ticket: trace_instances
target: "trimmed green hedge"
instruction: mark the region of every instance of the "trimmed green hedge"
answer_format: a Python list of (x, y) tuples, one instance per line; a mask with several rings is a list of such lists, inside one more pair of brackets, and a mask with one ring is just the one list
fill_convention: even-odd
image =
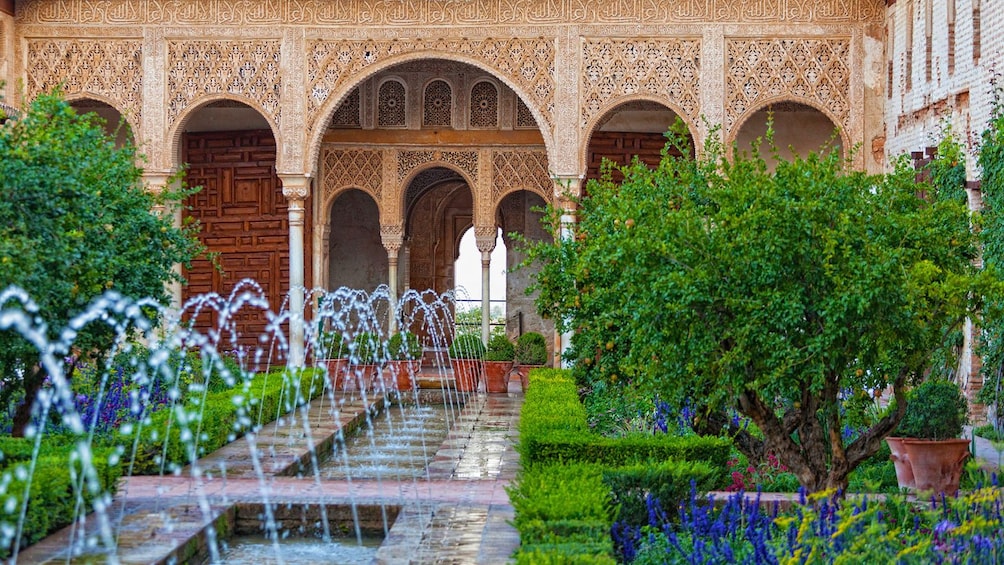
[(324, 383), (321, 371), (309, 368), (294, 372), (283, 369), (270, 373), (259, 374), (249, 381), (232, 389), (208, 394), (203, 398), (192, 399), (188, 403), (154, 413), (140, 426), (125, 426), (116, 433), (113, 439), (114, 444), (127, 446), (127, 459), (133, 461), (133, 467), (129, 470), (133, 475), (156, 474), (162, 472), (179, 472), (183, 466), (241, 437), (244, 433), (285, 413), (319, 395)]
[[(95, 448), (90, 452), (95, 472), (95, 482), (83, 481), (81, 462), (74, 445), (65, 443), (49, 447), (44, 440), (33, 473), (29, 474), (30, 461), (12, 461), (0, 474), (0, 557), (6, 558), (11, 555), (14, 546), (17, 524), (22, 523), (18, 543), (24, 547), (73, 522), (76, 515), (83, 515), (93, 509), (94, 501), (100, 496), (107, 505), (111, 500), (122, 472), (118, 450), (113, 448)], [(3, 438), (3, 446), (11, 451), (5, 453), (22, 453), (33, 449), (34, 439)], [(24, 497), (28, 488), (28, 505), (24, 510)], [(20, 522), (22, 508), (25, 512), (24, 523)], [(23, 443), (22, 450), (17, 448), (16, 443)], [(78, 497), (83, 504), (78, 509)]]
[(664, 512), (676, 512), (676, 505), (689, 495), (692, 482), (701, 492), (722, 486), (727, 477), (731, 443), (728, 439), (701, 437), (674, 437), (666, 435), (634, 435), (621, 438), (607, 438), (592, 432), (588, 427), (586, 410), (579, 399), (577, 386), (569, 371), (557, 369), (538, 369), (530, 372), (530, 385), (521, 410), (519, 450), (522, 470), (508, 491), (516, 514), (514, 523), (520, 533), (521, 545), (516, 555), (517, 563), (614, 563), (611, 527), (615, 519), (637, 524), (647, 523), (646, 496), (650, 494), (659, 499)]

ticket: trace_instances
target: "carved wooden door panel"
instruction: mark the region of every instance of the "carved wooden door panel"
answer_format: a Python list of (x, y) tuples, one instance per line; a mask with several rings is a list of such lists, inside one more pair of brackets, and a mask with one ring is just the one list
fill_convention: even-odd
[[(196, 261), (183, 273), (188, 283), (183, 288), (183, 300), (213, 291), (227, 298), (237, 283), (244, 279), (252, 279), (259, 284), (273, 311), (281, 307), (289, 290), (289, 231), (287, 205), (275, 169), (276, 146), (271, 131), (239, 131), (231, 132), (185, 133), (183, 140), (183, 162), (188, 163), (187, 182), (189, 186), (203, 186), (202, 190), (187, 199), (187, 214), (201, 223), (200, 238), (210, 252), (217, 253), (221, 271), (204, 259)], [(233, 316), (239, 343), (245, 346), (257, 346), (257, 337), (265, 332), (267, 319), (263, 310), (246, 307)], [(310, 285), (311, 227), (310, 202), (308, 198), (305, 216), (305, 281)], [(204, 331), (217, 325), (219, 321), (215, 311), (199, 315), (195, 325)], [(220, 348), (226, 348), (231, 335), (223, 335)]]

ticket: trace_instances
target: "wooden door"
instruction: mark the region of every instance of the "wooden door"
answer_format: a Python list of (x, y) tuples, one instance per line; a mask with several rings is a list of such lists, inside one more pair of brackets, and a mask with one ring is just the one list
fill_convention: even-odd
[[(287, 206), (275, 168), (276, 145), (270, 131), (238, 131), (231, 132), (187, 133), (183, 139), (183, 161), (188, 164), (187, 181), (189, 186), (201, 186), (202, 190), (188, 198), (186, 215), (201, 222), (200, 238), (211, 253), (217, 254), (218, 269), (207, 259), (196, 260), (184, 273), (187, 283), (183, 288), (183, 300), (213, 291), (227, 298), (236, 284), (243, 279), (253, 279), (259, 284), (273, 311), (279, 311), (289, 290), (289, 230)], [(233, 316), (239, 345), (253, 347), (258, 345), (258, 337), (266, 331), (267, 318), (264, 311), (254, 308), (244, 308)], [(312, 222), (309, 198), (306, 204), (304, 233), (305, 281), (310, 284)], [(196, 317), (196, 327), (203, 331), (218, 325), (219, 319), (214, 311)], [(229, 342), (230, 334), (221, 337), (221, 345)]]

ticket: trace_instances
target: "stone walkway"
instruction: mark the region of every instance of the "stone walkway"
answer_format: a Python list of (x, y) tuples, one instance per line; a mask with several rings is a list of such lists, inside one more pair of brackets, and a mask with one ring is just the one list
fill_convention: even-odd
[[(398, 512), (376, 556), (375, 563), (441, 563), (445, 564), (506, 563), (519, 544), (518, 532), (508, 523), (514, 516), (505, 488), (519, 467), (515, 444), (522, 396), (517, 382), (507, 395), (471, 394), (428, 468), (428, 480), (320, 480), (315, 477), (295, 478), (295, 470), (309, 461), (311, 454), (329, 447), (340, 427), (349, 430), (365, 421), (366, 406), (357, 399), (343, 398), (338, 411), (333, 411), (330, 397), (312, 401), (305, 421), (303, 410), (266, 426), (252, 438), (242, 438), (200, 460), (195, 479), (188, 468), (179, 476), (137, 476), (124, 479), (108, 513), (114, 529), (119, 530), (116, 546), (120, 563), (188, 562), (196, 553), (209, 553), (203, 534), (213, 522), (222, 530), (235, 503), (308, 504), (343, 509), (351, 505), (377, 510), (377, 515)], [(18, 563), (89, 563), (99, 556), (93, 549), (70, 559), (72, 540), (83, 537), (69, 527), (21, 552)]]

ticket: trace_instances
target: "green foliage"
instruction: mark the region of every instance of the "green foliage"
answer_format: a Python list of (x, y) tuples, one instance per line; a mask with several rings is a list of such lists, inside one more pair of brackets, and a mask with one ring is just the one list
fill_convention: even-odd
[(259, 374), (235, 388), (202, 396), (194, 395), (187, 397), (184, 402), (154, 413), (139, 424), (122, 426), (111, 440), (112, 444), (129, 446), (127, 457), (132, 463), (131, 474), (156, 474), (164, 472), (179, 472), (183, 466), (213, 451), (255, 429), (263, 422), (270, 421), (317, 396), (323, 390), (323, 377), (320, 371), (311, 369), (293, 371), (282, 369), (275, 372)]
[(544, 365), (547, 360), (547, 342), (543, 335), (537, 332), (528, 332), (519, 336), (515, 348), (515, 355), (516, 363), (523, 365)]
[(490, 338), (484, 358), (487, 361), (502, 361), (504, 362), (513, 361), (515, 356), (515, 349), (513, 343), (503, 334), (495, 334)]
[[(5, 459), (0, 478), (0, 521), (10, 524), (18, 524), (21, 511), (25, 509), (24, 519), (18, 543), (23, 547), (33, 543), (71, 523), (78, 513), (78, 501), (83, 502), (82, 511), (89, 511), (97, 497), (103, 497), (103, 504), (108, 504), (123, 470), (120, 462), (120, 448), (98, 448), (90, 451), (95, 475), (81, 482), (82, 466), (77, 445), (62, 443), (49, 446), (47, 437), (43, 442), (31, 474), (28, 460)], [(0, 533), (0, 557), (10, 557), (14, 544), (14, 532), (5, 530)], [(28, 493), (26, 510), (24, 504), (26, 488)], [(19, 440), (33, 445), (34, 440)]]
[[(772, 163), (742, 155), (726, 161), (713, 137), (698, 160), (666, 156), (655, 170), (637, 163), (623, 168), (624, 181), (618, 185), (608, 177), (589, 184), (577, 207), (576, 237), (524, 247), (528, 257), (541, 263), (535, 284), (539, 311), (558, 322), (560, 331), (574, 330), (571, 353), (584, 384), (630, 380), (675, 406), (690, 398), (704, 403), (702, 415), (736, 407), (762, 430), (767, 450), (775, 451), (810, 490), (845, 483), (846, 473), (873, 453), (895, 426), (897, 414), (889, 414), (851, 440), (829, 432), (845, 427), (839, 408), (841, 391), (893, 387), (901, 390), (910, 379), (922, 379), (946, 332), (962, 323), (984, 278), (972, 265), (978, 251), (965, 202), (938, 191), (924, 199), (906, 160), (898, 161), (892, 174), (874, 176), (851, 170), (837, 152)], [(561, 212), (552, 208), (549, 218), (556, 226)]]
[(486, 349), (480, 335), (470, 334), (463, 334), (455, 337), (453, 342), (448, 349), (448, 354), (451, 359), (483, 359)]
[(354, 362), (365, 365), (370, 364), (375, 364), (386, 359), (382, 341), (377, 333), (367, 332), (359, 332), (353, 339), (350, 345), (351, 357)]
[(325, 331), (318, 332), (317, 341), (314, 345), (315, 349), (315, 357), (319, 359), (328, 359), (347, 358), (349, 350), (349, 341), (344, 333), (338, 331)]
[(650, 496), (659, 501), (661, 508), (668, 513), (673, 513), (680, 503), (686, 500), (692, 488), (696, 488), (700, 492), (711, 490), (720, 484), (718, 472), (705, 462), (691, 462), (665, 461), (654, 465), (647, 463), (604, 469), (603, 480), (612, 493), (614, 505), (620, 508), (615, 520), (637, 526), (642, 526), (648, 523), (648, 510), (646, 499)]
[(896, 436), (922, 439), (939, 440), (956, 438), (960, 437), (964, 426), (968, 421), (967, 414), (968, 404), (958, 385), (953, 382), (941, 380), (929, 380), (911, 390), (908, 395), (906, 411), (896, 431)]
[[(39, 95), (19, 118), (0, 127), (0, 290), (14, 285), (27, 290), (39, 307), (36, 313), (53, 333), (60, 330), (105, 291), (113, 290), (132, 298), (152, 298), (166, 304), (169, 299), (165, 282), (181, 280), (174, 265), (187, 264), (204, 250), (196, 237), (198, 226), (190, 223), (180, 228), (174, 226), (174, 213), (190, 191), (170, 189), (157, 193), (145, 189), (134, 145), (116, 146), (96, 114), (79, 115), (56, 93)], [(23, 397), (25, 407), (32, 401), (44, 376), (37, 368), (38, 352), (14, 331), (0, 331), (0, 375), (13, 385), (4, 387), (2, 403)], [(114, 329), (98, 320), (79, 329), (75, 339), (76, 349), (99, 358), (113, 347)], [(26, 408), (16, 426), (26, 423)], [(166, 208), (166, 213), (156, 213), (157, 206)]]
[(417, 335), (407, 331), (402, 331), (393, 335), (388, 342), (388, 349), (392, 359), (399, 360), (412, 360), (419, 359), (423, 353), (423, 347)]
[[(993, 103), (991, 117), (987, 128), (983, 133), (977, 161), (981, 171), (982, 207), (979, 226), (984, 269), (1001, 280), (1004, 267), (1004, 91), (998, 82), (993, 93)], [(980, 352), (983, 359), (982, 369), (984, 385), (979, 398), (981, 402), (997, 405), (997, 428), (1004, 427), (1004, 413), (1002, 409), (1004, 396), (1004, 289), (997, 287), (995, 291), (985, 293), (985, 303), (982, 313)]]

